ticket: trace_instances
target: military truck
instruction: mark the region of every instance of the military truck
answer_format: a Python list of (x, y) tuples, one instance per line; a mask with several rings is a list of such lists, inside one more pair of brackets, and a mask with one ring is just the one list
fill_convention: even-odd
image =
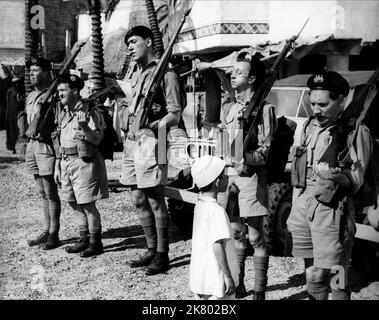
[[(186, 138), (184, 133), (178, 134), (179, 139), (173, 139), (169, 149), (169, 164), (180, 169), (176, 177), (166, 188), (166, 193), (169, 212), (172, 220), (184, 234), (190, 236), (192, 227), (193, 207), (197, 200), (197, 191), (189, 174), (189, 166), (195, 158), (207, 154), (223, 156), (219, 149), (220, 145), (212, 130), (205, 130), (208, 136), (202, 136), (203, 130), (199, 130), (198, 137)], [(289, 256), (291, 251), (290, 244), (287, 240), (287, 229), (286, 222), (290, 212), (293, 198), (297, 196), (297, 190), (292, 188), (290, 181), (290, 169), (292, 157), (290, 152), (285, 172), (280, 182), (270, 183), (269, 188), (269, 215), (264, 222), (266, 241), (272, 255)], [(293, 145), (298, 145), (300, 141), (301, 130), (305, 121), (312, 113), (309, 102), (309, 89), (305, 86), (310, 74), (300, 74), (276, 81), (266, 100), (275, 105), (277, 117), (284, 117), (296, 123)], [(347, 99), (347, 105), (362, 85), (366, 83), (373, 71), (354, 71), (352, 72), (340, 72), (350, 84), (351, 89)], [(366, 214), (369, 208), (366, 208), (363, 213), (357, 216), (357, 238), (372, 241), (379, 243), (379, 234), (368, 223)], [(206, 112), (205, 107), (200, 105), (199, 112)], [(214, 125), (208, 123), (207, 126), (214, 129)]]

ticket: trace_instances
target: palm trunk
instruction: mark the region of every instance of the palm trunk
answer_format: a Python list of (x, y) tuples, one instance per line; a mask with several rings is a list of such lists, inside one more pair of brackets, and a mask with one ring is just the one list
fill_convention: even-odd
[(161, 34), (159, 28), (158, 21), (155, 9), (153, 0), (145, 0), (145, 3), (150, 26), (154, 36), (154, 50), (157, 57), (158, 58), (160, 58), (164, 51), (163, 43)]
[[(31, 29), (31, 17), (32, 19), (31, 9), (33, 6), (38, 4), (38, 0), (25, 0), (25, 61), (31, 60), (32, 58), (37, 56), (38, 52), (38, 48), (39, 36), (38, 30)], [(25, 69), (25, 89), (27, 93), (33, 90), (33, 88), (30, 82), (29, 71)]]
[(102, 35), (101, 19), (100, 0), (88, 0), (90, 10), (90, 14), (92, 26), (92, 39), (93, 59), (93, 63), (92, 78), (94, 85), (94, 92), (97, 92), (105, 87), (104, 66), (103, 44)]

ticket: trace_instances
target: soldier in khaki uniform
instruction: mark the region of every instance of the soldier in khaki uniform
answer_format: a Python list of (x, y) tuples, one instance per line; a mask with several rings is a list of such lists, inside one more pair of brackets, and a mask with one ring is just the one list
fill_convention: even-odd
[[(307, 85), (310, 89), (310, 102), (314, 115), (307, 122), (304, 127), (302, 137), (302, 145), (306, 148), (304, 168), (295, 174), (306, 175), (306, 185), (295, 200), (287, 223), (293, 245), (293, 256), (304, 258), (305, 263), (307, 288), (310, 300), (327, 300), (330, 286), (333, 300), (350, 300), (350, 293), (348, 283), (348, 269), (353, 243), (355, 231), (355, 206), (352, 196), (363, 186), (366, 169), (373, 150), (369, 129), (363, 124), (358, 125), (355, 137), (349, 134), (346, 141), (341, 141), (348, 151), (343, 162), (337, 168), (330, 168), (328, 164), (322, 161), (322, 157), (332, 141), (333, 130), (336, 128), (335, 121), (344, 109), (345, 99), (349, 92), (349, 84), (339, 73), (331, 71), (313, 75), (309, 78)], [(331, 285), (330, 273), (335, 273), (339, 280), (339, 285)], [(325, 200), (326, 195), (333, 194), (337, 187), (338, 191), (330, 202)]]
[(245, 265), (247, 247), (245, 223), (246, 221), (249, 240), (254, 249), (254, 254), (253, 258), (255, 271), (254, 300), (264, 300), (265, 296), (269, 258), (264, 239), (263, 226), (263, 219), (268, 213), (268, 199), (267, 176), (265, 165), (273, 136), (277, 126), (277, 122), (273, 106), (267, 103), (263, 107), (262, 114), (258, 116), (258, 124), (256, 132), (256, 143), (252, 144), (246, 153), (242, 155), (244, 133), (239, 119), (243, 114), (254, 93), (265, 77), (265, 66), (257, 57), (243, 51), (237, 57), (231, 76), (231, 85), (235, 92), (235, 98), (226, 100), (222, 105), (221, 122), (221, 127), (228, 138), (228, 145), (231, 147), (226, 156), (233, 156), (228, 160), (234, 163), (232, 167), (227, 168), (227, 173), (229, 180), (230, 191), (234, 189), (234, 193), (238, 192), (237, 205), (233, 205), (233, 192), (219, 193), (218, 199), (220, 204), (225, 207), (230, 218), (240, 267), (239, 282), (236, 293), (237, 299), (246, 296), (246, 290), (244, 285)]
[(80, 96), (80, 91), (85, 84), (77, 75), (67, 75), (58, 79), (58, 91), (63, 109), (58, 116), (58, 128), (60, 132), (59, 138), (61, 154), (57, 155), (54, 178), (61, 184), (61, 199), (67, 201), (77, 216), (80, 236), (79, 241), (74, 245), (66, 248), (67, 253), (80, 253), (80, 257), (88, 257), (100, 254), (104, 251), (101, 239), (101, 223), (100, 214), (95, 204), (96, 200), (108, 198), (108, 182), (105, 164), (102, 154), (97, 148), (104, 134), (105, 124), (101, 114), (96, 107), (89, 109), (89, 105)]
[(167, 130), (171, 127), (178, 124), (182, 108), (179, 80), (173, 71), (167, 71), (164, 76), (163, 85), (159, 86), (153, 112), (148, 115), (148, 127), (140, 130), (135, 135), (128, 131), (137, 111), (141, 108), (141, 94), (145, 92), (153, 71), (157, 64), (153, 48), (153, 34), (149, 28), (142, 26), (136, 26), (127, 32), (125, 39), (128, 49), (134, 62), (136, 62), (137, 69), (131, 76), (131, 97), (129, 105), (122, 108), (122, 113), (127, 111), (127, 115), (122, 117), (121, 128), (127, 134), (124, 144), (124, 153), (121, 183), (128, 185), (135, 185), (132, 189), (132, 200), (137, 210), (146, 238), (148, 250), (141, 258), (130, 262), (130, 267), (140, 267), (147, 266), (146, 274), (151, 275), (164, 272), (169, 269), (169, 261), (168, 214), (164, 198), (164, 185), (167, 179), (167, 165), (166, 161), (159, 162), (158, 155), (160, 151), (166, 154), (166, 146), (158, 143), (157, 134), (159, 130)]
[[(53, 177), (54, 173), (55, 159), (55, 155), (50, 135), (54, 128), (54, 117), (51, 124), (47, 124), (48, 129), (44, 132), (43, 137), (40, 133), (35, 136), (29, 136), (30, 139), (27, 146), (25, 157), (26, 168), (34, 177), (39, 192), (43, 200), (43, 209), (45, 217), (45, 231), (35, 239), (27, 241), (29, 246), (34, 246), (42, 244), (44, 251), (58, 247), (60, 244), (58, 235), (60, 226), (59, 221), (60, 219), (61, 205), (56, 184)], [(39, 104), (51, 81), (51, 77), (50, 73), (51, 67), (50, 62), (44, 58), (38, 57), (31, 60), (26, 63), (30, 73), (30, 80), (34, 86), (34, 90), (28, 94), (26, 101), (26, 112), (28, 125), (30, 125), (36, 115), (39, 111), (40, 106)]]

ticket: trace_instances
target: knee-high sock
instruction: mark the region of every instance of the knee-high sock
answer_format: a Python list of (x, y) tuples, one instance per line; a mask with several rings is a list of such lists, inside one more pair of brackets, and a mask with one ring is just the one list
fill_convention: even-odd
[(158, 216), (156, 216), (156, 220), (157, 240), (157, 251), (159, 252), (168, 253), (169, 249), (169, 245), (168, 226), (168, 215), (166, 211), (165, 213), (161, 214)]
[(81, 236), (84, 235), (89, 235), (89, 230), (87, 217), (83, 209), (78, 205), (77, 205), (73, 207), (75, 214), (75, 219), (79, 228), (79, 233)]
[(45, 230), (47, 232), (49, 232), (50, 228), (50, 220), (49, 205), (49, 201), (47, 199), (43, 198), (43, 210), (44, 214)]
[(143, 210), (139, 211), (139, 217), (142, 228), (143, 228), (147, 244), (148, 249), (156, 249), (157, 247), (157, 235), (154, 217), (152, 212), (149, 210)]
[(266, 291), (267, 281), (267, 274), (269, 262), (269, 256), (255, 256), (254, 254), (253, 259), (255, 271), (255, 277), (254, 288), (255, 292), (264, 292)]
[(58, 196), (55, 200), (48, 200), (49, 209), (50, 221), (50, 226), (49, 233), (59, 233), (60, 225), (61, 201), (60, 203), (60, 200)]
[(240, 248), (236, 250), (237, 252), (237, 257), (239, 265), (240, 270), (239, 271), (239, 285), (243, 285), (245, 274), (245, 264), (247, 252), (247, 249), (242, 249)]
[(95, 234), (99, 232), (101, 232), (101, 221), (100, 214), (96, 207), (94, 205), (94, 209), (90, 211), (89, 210), (85, 210), (86, 215), (87, 217), (89, 233), (91, 234)]
[(332, 287), (331, 291), (332, 295), (332, 300), (350, 300), (351, 298), (351, 292), (349, 288), (343, 289), (333, 289)]
[(328, 298), (328, 283), (327, 279), (324, 279), (324, 280), (316, 282), (311, 282), (307, 281), (307, 289), (309, 297), (309, 300), (327, 300)]
[(48, 201), (49, 212), (50, 220), (50, 224), (49, 233), (58, 233), (59, 231), (60, 224), (59, 220), (60, 218), (61, 206), (60, 199), (58, 195), (58, 191), (57, 186), (54, 181), (53, 176), (49, 175), (49, 176), (42, 176), (42, 182), (45, 195)]

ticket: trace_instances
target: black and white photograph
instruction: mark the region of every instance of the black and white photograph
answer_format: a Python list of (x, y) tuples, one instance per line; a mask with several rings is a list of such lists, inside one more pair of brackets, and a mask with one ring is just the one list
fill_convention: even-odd
[(254, 308), (254, 302), (239, 304), (242, 300), (379, 300), (379, 0), (0, 0), (0, 300), (12, 301), (73, 300), (135, 300), (138, 305), (134, 318), (229, 315), (236, 317), (242, 309)]

